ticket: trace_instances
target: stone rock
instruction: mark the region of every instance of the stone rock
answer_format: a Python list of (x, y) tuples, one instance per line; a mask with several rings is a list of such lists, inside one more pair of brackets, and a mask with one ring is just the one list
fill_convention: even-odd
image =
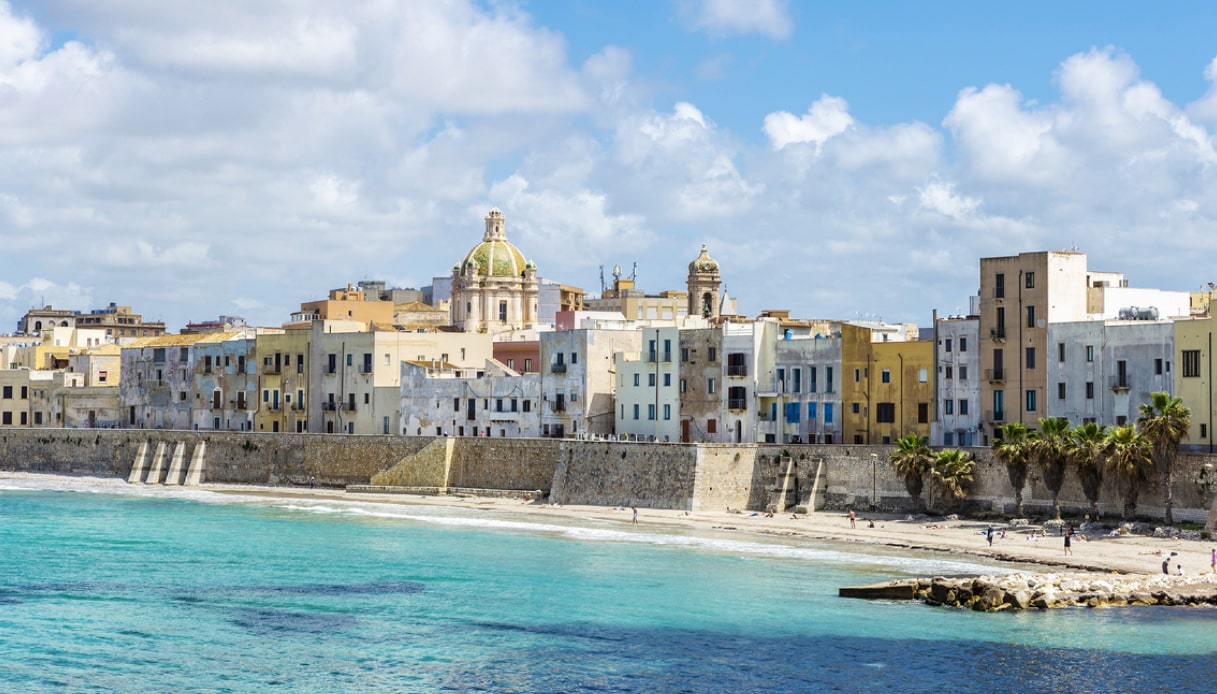
[(1132, 593), (1129, 600), (1130, 604), (1148, 605), (1156, 604), (1156, 599), (1149, 593), (1141, 591)]
[(1008, 526), (1016, 528), (1019, 527), (1024, 527), (1029, 525), (1029, 520), (1025, 518), (1016, 518), (1008, 521)]
[(1012, 608), (1020, 610), (1025, 609), (1031, 604), (1031, 596), (1026, 590), (1017, 590), (1005, 594), (1004, 602)]

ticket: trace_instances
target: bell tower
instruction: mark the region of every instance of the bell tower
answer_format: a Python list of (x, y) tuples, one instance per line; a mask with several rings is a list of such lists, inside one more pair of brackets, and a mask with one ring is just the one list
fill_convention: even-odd
[(688, 316), (701, 316), (711, 321), (716, 321), (720, 318), (721, 282), (718, 263), (708, 255), (707, 245), (703, 244), (699, 256), (688, 265), (689, 271), (687, 283), (688, 299)]

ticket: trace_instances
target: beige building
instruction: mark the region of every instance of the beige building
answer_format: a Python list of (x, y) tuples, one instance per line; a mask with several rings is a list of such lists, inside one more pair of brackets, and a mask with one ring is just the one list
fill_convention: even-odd
[(23, 369), (6, 369), (0, 370), (0, 428), (13, 427), (31, 427), (31, 370)]
[(291, 432), (302, 433), (308, 431), (311, 339), (314, 332), (310, 329), (289, 329), (280, 334), (260, 334), (256, 336), (255, 352), (257, 359), (256, 411), (254, 417), (254, 430), (261, 432)]
[(306, 327), (311, 322), (321, 320), (337, 320), (358, 322), (363, 324), (363, 329), (390, 329), (394, 322), (395, 304), (389, 300), (382, 300), (377, 293), (367, 293), (363, 288), (350, 284), (343, 288), (331, 290), (327, 299), (317, 301), (302, 303), (300, 310), (292, 314), (290, 322), (284, 325), (285, 329)]
[[(1089, 277), (1083, 252), (1025, 252), (1016, 256), (984, 258), (980, 259), (980, 293), (979, 340), (981, 377), (982, 445), (989, 445), (996, 429), (1007, 422), (1020, 422), (1036, 427), (1039, 417), (1046, 416), (1045, 405), (1048, 394), (1048, 323), (1079, 321), (1087, 319)], [(1093, 273), (1097, 282), (1121, 282), (1114, 273)]]
[(362, 324), (348, 321), (314, 321), (311, 330), (308, 361), (304, 371), (311, 377), (305, 395), (307, 399), (308, 431), (315, 433), (388, 434), (397, 432), (401, 419), (401, 363), (408, 361), (424, 363), (450, 364), (459, 369), (481, 370), (493, 354), (492, 338), (489, 334), (446, 332), (419, 333), (415, 332), (364, 331)]
[(537, 323), (539, 284), (536, 266), (525, 259), (522, 253), (507, 238), (503, 213), (496, 208), (491, 210), (485, 219), (485, 229), (482, 242), (473, 247), (452, 270), (450, 313), (451, 325), (463, 331), (495, 334), (532, 327)]

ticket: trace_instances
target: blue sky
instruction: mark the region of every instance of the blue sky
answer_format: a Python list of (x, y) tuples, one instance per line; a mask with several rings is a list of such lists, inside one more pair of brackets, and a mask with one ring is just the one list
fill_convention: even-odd
[(157, 0), (0, 1), (0, 331), (37, 303), (87, 310), (116, 300), (177, 327), (223, 314), (276, 325), (302, 302), (364, 277), (417, 288), (444, 273), (479, 239), (486, 209), (503, 208), (510, 237), (548, 278), (597, 291), (600, 266), (639, 264), (639, 285), (651, 292), (683, 287), (685, 266), (707, 242), (744, 314), (785, 307), (802, 317), (849, 318), (862, 314), (926, 324), (933, 309), (953, 313), (975, 290), (978, 257), (1078, 246), (1096, 269), (1124, 271), (1134, 285), (1188, 290), (1215, 278), (1217, 198), (1217, 5), (1186, 1), (1154, 7), (1132, 2), (732, 2), (728, 0), (383, 3), (267, 0), (215, 4), (208, 12)]

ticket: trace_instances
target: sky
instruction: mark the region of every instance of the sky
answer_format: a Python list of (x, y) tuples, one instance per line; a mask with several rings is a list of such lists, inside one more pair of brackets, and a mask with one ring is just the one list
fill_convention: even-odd
[(637, 265), (637, 286), (651, 293), (684, 288), (688, 264), (706, 244), (742, 314), (788, 308), (795, 317), (930, 322), (932, 312), (959, 314), (978, 287), (978, 258), (1044, 250), (1082, 250), (1095, 270), (1124, 272), (1131, 285), (1188, 291), (1217, 278), (1217, 3), (1062, 2), (791, 2), (783, 0), (474, 1), (248, 0), (200, 4), (142, 0), (0, 0), (0, 332), (11, 332), (27, 309), (44, 305), (86, 311), (116, 302), (179, 331), (187, 322), (237, 315), (256, 325), (279, 325), (302, 303), (364, 278), (416, 289), (447, 273), (480, 240), (489, 208), (503, 209), (509, 238), (546, 278), (599, 293), (601, 270)]

